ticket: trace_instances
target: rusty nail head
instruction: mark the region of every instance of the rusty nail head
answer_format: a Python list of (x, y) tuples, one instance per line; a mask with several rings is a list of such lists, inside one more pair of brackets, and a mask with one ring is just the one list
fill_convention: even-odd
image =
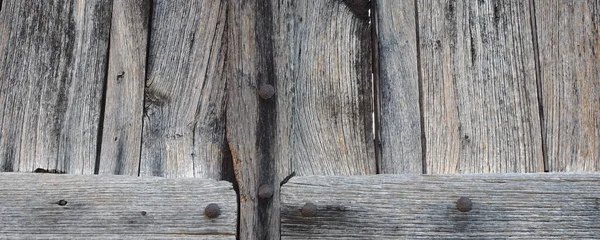
[(219, 216), (221, 212), (220, 209), (219, 205), (214, 203), (211, 203), (207, 205), (204, 211), (204, 214), (209, 218), (215, 218)]
[(317, 209), (316, 205), (312, 203), (306, 203), (302, 208), (301, 212), (303, 217), (313, 217), (316, 215)]
[(273, 187), (271, 185), (267, 184), (264, 184), (259, 187), (258, 194), (259, 198), (263, 199), (267, 199), (272, 197), (274, 193)]
[(261, 98), (266, 99), (270, 99), (275, 94), (275, 90), (273, 86), (269, 84), (263, 84), (259, 89), (258, 93)]
[(457, 200), (456, 205), (457, 210), (461, 211), (462, 212), (467, 212), (471, 210), (472, 208), (472, 204), (471, 200), (467, 197), (461, 197)]

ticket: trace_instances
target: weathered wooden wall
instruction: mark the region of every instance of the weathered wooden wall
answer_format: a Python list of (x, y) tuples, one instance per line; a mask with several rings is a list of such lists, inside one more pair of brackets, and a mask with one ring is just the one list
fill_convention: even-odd
[(489, 173), (560, 171), (600, 171), (600, 17), (600, 3), (594, 0), (539, 0), (475, 1), (430, 0), (402, 1), (329, 0), (169, 1), (165, 0), (93, 1), (65, 0), (35, 1), (1, 0), (0, 15), (0, 171), (30, 172), (37, 168), (56, 169), (73, 174), (123, 175), (218, 179), (236, 181), (240, 205), (239, 237), (245, 239), (279, 238), (280, 184), (287, 176), (392, 174)]

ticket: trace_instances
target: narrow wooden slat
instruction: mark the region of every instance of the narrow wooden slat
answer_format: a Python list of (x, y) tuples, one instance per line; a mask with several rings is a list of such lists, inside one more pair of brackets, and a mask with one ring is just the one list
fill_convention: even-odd
[[(240, 208), (239, 239), (279, 239), (279, 185), (277, 181), (277, 145), (275, 141), (276, 123), (275, 100), (278, 94), (269, 99), (259, 100), (258, 91), (260, 85), (265, 84), (275, 85), (276, 81), (274, 73), (273, 46), (273, 28), (272, 23), (275, 12), (270, 0), (253, 0), (244, 2), (238, 1), (228, 1), (228, 48), (226, 69), (228, 102), (227, 109), (227, 137), (232, 154), (234, 170), (239, 189), (239, 204)], [(270, 186), (274, 192), (272, 197), (264, 199), (258, 197), (258, 190), (261, 185)]]
[(111, 13), (111, 1), (105, 0), (78, 1), (72, 0), (23, 1), (4, 1), (0, 18), (0, 171), (32, 171), (38, 167), (63, 170), (70, 173), (83, 174), (90, 174), (94, 172), (95, 165), (102, 94), (106, 69)]
[(142, 152), (140, 171), (140, 176), (192, 177), (221, 179), (223, 172), (223, 161), (227, 148), (225, 141), (225, 83), (222, 73), (225, 50), (223, 40), (226, 7), (223, 1), (154, 0), (150, 37), (143, 125)]
[(592, 0), (586, 1), (572, 1), (554, 0), (550, 1), (538, 0), (535, 4), (541, 74), (542, 98), (548, 171), (600, 171), (600, 2)]
[(412, 173), (422, 173), (421, 118), (419, 94), (418, 61), (417, 57), (416, 12), (414, 1), (379, 0), (376, 5), (377, 23), (377, 31), (379, 43), (379, 60), (380, 68), (379, 72), (381, 101), (381, 149), (380, 173), (387, 174)]
[[(0, 193), (0, 203), (0, 238), (23, 239), (74, 238), (104, 238), (139, 239), (152, 238), (173, 239), (194, 237), (198, 239), (235, 239), (237, 216), (236, 194), (230, 182), (198, 179), (141, 178), (126, 176), (80, 176), (82, 175), (2, 173), (0, 177)], [(211, 203), (219, 204), (220, 216), (211, 219), (204, 215), (204, 208)], [(60, 200), (65, 200), (64, 205), (59, 205)]]
[(99, 174), (133, 175), (138, 176), (141, 146), (143, 106), (146, 62), (149, 15), (152, 4), (151, 0), (136, 0), (134, 1), (113, 1), (113, 6), (110, 47), (107, 84), (100, 160), (99, 167)]
[[(239, 235), (241, 239), (279, 239), (279, 184), (284, 177), (293, 172), (299, 175), (318, 174), (363, 174), (376, 173), (372, 131), (370, 31), (366, 5), (368, 1), (290, 1), (255, 0), (242, 2), (230, 1), (228, 21), (228, 79), (227, 136), (232, 153), (240, 197), (240, 230)], [(272, 85), (276, 93), (270, 98), (261, 98), (258, 93), (264, 84)], [(272, 186), (274, 194), (271, 198), (260, 199), (257, 195), (262, 185)]]
[(423, 99), (424, 127), (426, 143), (426, 173), (462, 173), (535, 172), (544, 170), (539, 112), (537, 99), (536, 76), (529, 3), (521, 0), (499, 1), (481, 1), (477, 0), (461, 1), (422, 0), (418, 2), (420, 63), (423, 85)]
[[(600, 238), (600, 174), (538, 174), (477, 174), (455, 175), (388, 175), (341, 177), (314, 176), (293, 178), (281, 188), (282, 218), (282, 239), (431, 239), (435, 238), (454, 239), (518, 238), (527, 239), (574, 239), (578, 238), (591, 239)], [(468, 197), (472, 203), (472, 209), (467, 212), (457, 211), (456, 202), (460, 197)], [(302, 217), (301, 210), (306, 202), (314, 203), (317, 209), (315, 217)]]

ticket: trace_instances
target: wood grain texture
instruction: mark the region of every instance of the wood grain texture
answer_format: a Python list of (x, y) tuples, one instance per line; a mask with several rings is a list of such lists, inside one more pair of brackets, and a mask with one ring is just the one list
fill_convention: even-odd
[[(270, 99), (259, 100), (258, 91), (262, 84), (271, 84), (277, 88), (274, 72), (273, 45), (273, 18), (274, 12), (270, 0), (253, 0), (244, 2), (238, 1), (229, 1), (228, 8), (228, 30), (227, 79), (228, 93), (227, 118), (227, 137), (233, 160), (234, 171), (239, 188), (238, 192), (240, 212), (239, 230), (238, 235), (240, 239), (279, 239), (279, 184), (277, 177), (277, 144), (275, 137), (277, 113), (275, 108), (277, 93)], [(267, 199), (262, 199), (257, 196), (259, 186), (267, 184), (273, 187), (274, 196)]]
[(274, 57), (277, 85), (276, 107), (277, 111), (277, 144), (281, 145), (278, 157), (280, 179), (293, 171), (298, 175), (349, 175), (372, 174), (377, 173), (374, 149), (373, 122), (372, 116), (373, 106), (371, 79), (372, 63), (371, 54), (371, 29), (368, 21), (366, 1), (285, 1), (274, 4), (275, 20)]
[[(455, 175), (386, 175), (345, 177), (339, 176), (314, 176), (293, 178), (281, 188), (282, 239), (463, 239), (512, 238), (535, 239), (573, 239), (577, 238), (592, 239), (600, 238), (600, 174), (538, 174), (477, 174)], [(456, 202), (461, 196), (471, 198), (472, 210), (468, 212), (459, 212), (456, 207)], [(303, 217), (300, 210), (307, 201), (318, 206), (315, 217)]]
[(600, 171), (600, 1), (572, 1), (554, 0), (552, 1), (535, 1), (537, 30), (541, 73), (540, 80), (542, 88), (543, 122), (545, 133), (547, 163), (549, 171)]
[(98, 174), (132, 175), (136, 176), (139, 174), (142, 130), (142, 123), (147, 49), (149, 20), (152, 1), (148, 0), (137, 0), (133, 1), (113, 1), (113, 5), (110, 46), (106, 95), (103, 125), (101, 153)]
[(532, 39), (530, 8), (527, 1), (514, 0), (506, 1), (440, 1), (420, 0), (418, 4), (420, 61), (423, 89), (424, 128), (426, 141), (426, 173), (474, 173), (535, 172), (544, 170), (539, 110), (537, 97), (535, 61)]
[(381, 156), (379, 172), (385, 174), (422, 173), (423, 169), (422, 162), (422, 151), (420, 98), (417, 51), (416, 12), (414, 1), (379, 0), (376, 5), (377, 23), (377, 31), (379, 43), (379, 60), (380, 68), (379, 73), (381, 101)]
[[(374, 154), (371, 113), (372, 109), (370, 79), (370, 30), (364, 1), (292, 1), (259, 0), (242, 2), (231, 1), (228, 13), (228, 79), (227, 136), (233, 157), (235, 172), (240, 190), (240, 230), (239, 235), (241, 239), (279, 239), (279, 183), (284, 177), (293, 172), (300, 175), (315, 174), (367, 174), (376, 172)], [(274, 196), (269, 199), (260, 199), (257, 195), (258, 188), (265, 183), (274, 187)], [(265, 83), (275, 87), (275, 95), (269, 99), (260, 98), (257, 92)]]
[(221, 179), (226, 151), (225, 132), (225, 80), (222, 76), (225, 50), (223, 40), (226, 7), (223, 1), (189, 1), (183, 0), (175, 1), (160, 0), (154, 1), (152, 18), (145, 95), (145, 106), (143, 124), (142, 150), (140, 176), (191, 177)]
[[(149, 177), (143, 178), (124, 176), (80, 176), (82, 175), (2, 173), (0, 177), (0, 192), (0, 200), (3, 204), (0, 208), (0, 238), (10, 237), (43, 239), (61, 236), (65, 238), (92, 238), (116, 238), (142, 239), (149, 238), (176, 239), (180, 237), (187, 238), (193, 236), (200, 239), (235, 239), (237, 216), (236, 194), (230, 182), (198, 179), (170, 179)], [(216, 218), (210, 219), (204, 215), (204, 208), (211, 203), (219, 204), (221, 215)], [(67, 205), (58, 205), (59, 200), (65, 200)]]
[(101, 103), (107, 61), (111, 10), (111, 1), (103, 0), (77, 1), (73, 0), (27, 1), (4, 1), (0, 17), (0, 107), (0, 171), (32, 171), (37, 168), (57, 169), (75, 174), (94, 174), (96, 156)]

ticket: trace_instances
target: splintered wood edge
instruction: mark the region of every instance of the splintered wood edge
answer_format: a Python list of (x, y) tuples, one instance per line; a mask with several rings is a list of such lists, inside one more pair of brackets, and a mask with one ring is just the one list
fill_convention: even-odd
[[(111, 238), (128, 239), (152, 238), (173, 239), (182, 238), (209, 239), (235, 239), (237, 219), (237, 198), (231, 182), (202, 179), (182, 178), (137, 177), (109, 175), (80, 175), (25, 173), (0, 173), (0, 227), (0, 238), (5, 237), (27, 239), (37, 238), (44, 239), (72, 237), (78, 238)], [(220, 215), (214, 219), (204, 215), (205, 207), (211, 203), (217, 203), (220, 209)]]
[[(563, 174), (559, 173), (537, 173), (533, 174), (474, 174), (452, 175), (381, 175), (359, 176), (310, 176), (293, 178), (281, 188), (281, 239), (340, 239), (391, 238), (396, 239), (400, 237), (481, 239), (485, 237), (506, 238), (527, 238), (540, 239), (572, 237), (589, 238), (600, 238), (600, 173)], [(461, 197), (468, 197), (472, 203), (470, 212), (462, 212), (457, 209), (457, 200)], [(314, 203), (318, 209), (313, 217), (302, 216), (302, 209), (305, 203)]]

